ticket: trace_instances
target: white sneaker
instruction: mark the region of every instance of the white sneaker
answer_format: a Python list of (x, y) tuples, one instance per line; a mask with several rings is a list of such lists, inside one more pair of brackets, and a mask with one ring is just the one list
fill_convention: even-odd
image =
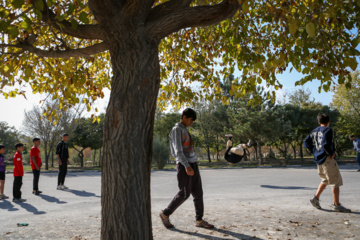
[(68, 189), (68, 187), (64, 185), (61, 185), (62, 189)]
[(58, 185), (57, 188), (57, 190), (63, 190), (63, 187), (60, 185)]

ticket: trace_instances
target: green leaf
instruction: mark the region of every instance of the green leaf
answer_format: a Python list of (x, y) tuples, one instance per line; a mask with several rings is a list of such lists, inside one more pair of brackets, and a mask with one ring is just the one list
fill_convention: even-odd
[(11, 23), (9, 23), (5, 21), (0, 21), (0, 31), (6, 31), (10, 24)]
[(18, 28), (13, 27), (9, 27), (8, 30), (9, 37), (13, 39), (17, 37), (19, 33), (19, 32)]
[(35, 8), (42, 11), (44, 8), (44, 4), (42, 0), (37, 0), (35, 3)]
[(32, 31), (31, 22), (25, 21), (24, 21), (20, 23), (20, 28), (27, 30), (31, 32)]
[(24, 3), (24, 0), (12, 0), (11, 4), (16, 8), (21, 8)]
[(344, 64), (349, 67), (354, 71), (358, 68), (357, 67), (358, 64), (355, 58), (347, 58), (344, 60)]
[(88, 15), (87, 13), (83, 11), (83, 12), (80, 13), (79, 17), (80, 21), (81, 21), (86, 24), (90, 23), (89, 22)]
[(315, 37), (315, 25), (311, 22), (309, 22), (306, 26), (306, 32), (307, 32), (309, 36), (314, 37)]
[(76, 20), (72, 19), (71, 21), (71, 25), (74, 30), (77, 30), (78, 26), (78, 24)]
[(291, 22), (289, 25), (289, 29), (292, 36), (293, 35), (297, 32), (298, 28), (297, 24), (295, 22)]

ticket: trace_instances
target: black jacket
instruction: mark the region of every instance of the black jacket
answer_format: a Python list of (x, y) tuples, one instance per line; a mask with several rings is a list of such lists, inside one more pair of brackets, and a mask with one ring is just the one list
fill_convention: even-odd
[(68, 160), (69, 157), (68, 146), (64, 141), (60, 141), (57, 145), (56, 150), (56, 154), (59, 154), (61, 160)]

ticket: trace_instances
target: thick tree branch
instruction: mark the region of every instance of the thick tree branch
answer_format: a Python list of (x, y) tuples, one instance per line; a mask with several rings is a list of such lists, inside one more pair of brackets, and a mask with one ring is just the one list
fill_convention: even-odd
[(126, 1), (124, 0), (90, 0), (88, 1), (89, 7), (94, 16), (97, 21), (101, 23), (105, 23), (108, 21), (109, 17), (113, 18), (114, 15), (118, 14), (123, 7)]
[(43, 50), (27, 44), (19, 44), (15, 45), (7, 44), (0, 44), (0, 47), (6, 47), (22, 49), (25, 52), (27, 52), (35, 54), (38, 56), (42, 57), (57, 58), (61, 58), (82, 57), (88, 57), (92, 55), (106, 51), (108, 48), (107, 44), (104, 42), (97, 44), (88, 47), (76, 49), (58, 50)]
[[(159, 11), (154, 8), (153, 10), (158, 12), (150, 15), (149, 21), (147, 23), (147, 32), (153, 39), (158, 41), (170, 34), (184, 28), (193, 27), (206, 26), (216, 24), (226, 19), (231, 17), (240, 9), (241, 5), (237, 0), (225, 0), (219, 4), (211, 6), (184, 7), (176, 9), (172, 8), (170, 9), (164, 8)], [(178, 0), (173, 3), (179, 2)]]
[(168, 14), (179, 9), (180, 8), (187, 7), (194, 1), (192, 0), (171, 0), (158, 5), (151, 9), (151, 10), (148, 17), (147, 18), (147, 22), (151, 22)]
[(103, 39), (102, 31), (99, 25), (93, 24), (87, 24), (83, 25), (81, 24), (77, 26), (76, 30), (72, 27), (71, 23), (65, 20), (61, 21), (56, 20), (55, 17), (57, 16), (48, 6), (46, 2), (46, 0), (43, 0), (44, 5), (44, 9), (41, 11), (42, 15), (42, 21), (48, 24), (49, 23), (55, 28), (64, 33), (77, 38), (86, 39)]

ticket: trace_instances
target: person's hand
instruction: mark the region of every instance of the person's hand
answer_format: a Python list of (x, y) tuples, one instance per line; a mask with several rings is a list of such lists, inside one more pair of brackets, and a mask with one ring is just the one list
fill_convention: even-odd
[(194, 171), (193, 170), (190, 166), (186, 168), (186, 171), (187, 175), (192, 176), (194, 175)]
[(63, 165), (62, 164), (61, 160), (60, 162), (59, 160), (59, 166)]
[(36, 170), (38, 170), (39, 172), (40, 168), (39, 166), (38, 166), (36, 166)]

